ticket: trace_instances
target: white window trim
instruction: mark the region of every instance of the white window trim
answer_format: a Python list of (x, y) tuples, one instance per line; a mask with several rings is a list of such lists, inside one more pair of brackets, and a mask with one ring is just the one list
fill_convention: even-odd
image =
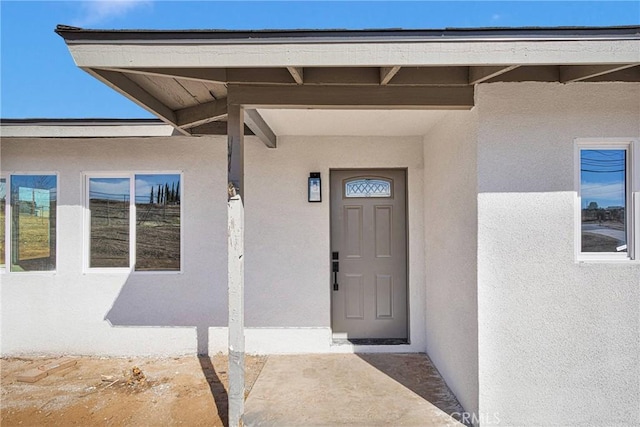
[[(3, 176), (6, 180), (7, 196), (7, 201), (5, 204), (5, 266), (3, 270), (3, 274), (18, 275), (22, 276), (27, 275), (56, 275), (59, 263), (59, 211), (60, 198), (61, 194), (60, 177), (58, 171), (19, 171), (5, 171)], [(14, 175), (54, 175), (56, 178), (56, 209), (55, 213), (56, 223), (56, 233), (55, 237), (56, 241), (55, 270), (16, 271), (11, 271), (11, 239), (13, 231), (11, 228), (11, 215), (12, 211), (11, 190), (11, 177)]]
[(0, 179), (5, 179), (5, 213), (5, 219), (4, 223), (5, 231), (4, 241), (5, 249), (5, 256), (3, 261), (4, 265), (0, 266), (0, 274), (7, 272), (6, 266), (8, 265), (9, 255), (8, 244), (10, 233), (9, 227), (10, 225), (9, 217), (10, 197), (9, 185), (10, 185), (9, 179), (9, 175), (4, 174), (0, 174)]
[[(184, 171), (168, 170), (153, 170), (149, 171), (143, 170), (133, 171), (111, 171), (107, 172), (101, 171), (94, 172), (88, 171), (82, 172), (83, 186), (83, 235), (83, 274), (106, 274), (161, 275), (171, 275), (182, 274), (184, 270), (184, 202), (183, 198), (184, 192)], [(135, 198), (135, 175), (152, 175), (154, 174), (172, 174), (180, 176), (180, 269), (173, 271), (139, 271), (135, 270), (136, 258), (136, 228), (137, 220)], [(90, 178), (129, 178), (130, 199), (129, 256), (129, 267), (101, 267), (93, 268), (89, 266), (90, 260), (90, 252), (91, 220), (89, 206), (89, 182)]]
[[(639, 256), (640, 246), (640, 173), (640, 141), (636, 138), (575, 138), (574, 143), (574, 155), (575, 227), (575, 257), (577, 262), (631, 262), (636, 263), (640, 262)], [(623, 149), (627, 151), (627, 160), (626, 164), (628, 184), (626, 189), (627, 247), (627, 253), (607, 253), (581, 252), (582, 221), (581, 176), (581, 161), (580, 150), (593, 148), (610, 149)]]

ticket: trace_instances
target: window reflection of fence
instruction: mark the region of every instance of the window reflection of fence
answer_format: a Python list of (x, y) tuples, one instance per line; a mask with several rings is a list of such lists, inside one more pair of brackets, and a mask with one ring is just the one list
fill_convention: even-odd
[(139, 203), (136, 206), (137, 225), (143, 225), (156, 226), (161, 224), (165, 224), (169, 225), (174, 224), (179, 224), (180, 220), (180, 206), (178, 205), (159, 204)]
[(121, 226), (122, 221), (128, 221), (129, 215), (129, 194), (117, 194), (94, 192), (90, 193), (90, 206), (92, 222), (92, 226), (111, 225), (114, 221)]
[(136, 205), (137, 222), (136, 227), (136, 270), (180, 270), (180, 205), (140, 203)]
[(609, 208), (602, 208), (590, 209), (588, 208), (582, 209), (582, 222), (610, 221), (612, 222), (625, 223), (625, 208), (621, 207), (611, 207)]
[(56, 203), (57, 197), (56, 184), (57, 178), (53, 175), (12, 175), (10, 191), (11, 217), (10, 224), (11, 236), (11, 271), (43, 271), (54, 270), (56, 266)]
[[(179, 185), (158, 185), (155, 191), (145, 195), (135, 195), (135, 237), (135, 246), (136, 270), (145, 270), (149, 271), (162, 270), (176, 271), (180, 269), (180, 225), (181, 221)], [(91, 267), (128, 267), (129, 247), (130, 205), (132, 197), (127, 194), (109, 193), (90, 191), (89, 197), (90, 201), (89, 206), (91, 213), (91, 252), (90, 261)]]
[(128, 202), (130, 198), (129, 193), (110, 193), (94, 191), (90, 191), (89, 196), (91, 200), (95, 199), (106, 200), (110, 200)]
[(51, 212), (50, 206), (39, 206), (35, 203), (27, 201), (20, 201), (18, 204), (18, 211), (20, 215), (36, 217), (47, 218), (50, 216), (50, 210)]
[[(48, 206), (39, 206), (27, 201), (20, 201), (13, 207), (12, 226), (12, 262), (17, 266), (26, 270), (33, 268), (48, 270), (53, 268), (55, 257), (55, 232), (56, 220), (55, 216), (56, 202), (51, 200)], [(30, 261), (29, 266), (21, 264), (26, 261)]]

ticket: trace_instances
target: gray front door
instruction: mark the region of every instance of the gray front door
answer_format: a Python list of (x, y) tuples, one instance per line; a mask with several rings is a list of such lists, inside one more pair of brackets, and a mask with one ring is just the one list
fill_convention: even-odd
[(332, 327), (334, 338), (363, 339), (407, 339), (407, 297), (406, 192), (405, 188), (406, 174), (404, 170), (384, 170), (331, 171), (331, 242), (332, 258), (339, 263), (337, 274), (332, 273)]

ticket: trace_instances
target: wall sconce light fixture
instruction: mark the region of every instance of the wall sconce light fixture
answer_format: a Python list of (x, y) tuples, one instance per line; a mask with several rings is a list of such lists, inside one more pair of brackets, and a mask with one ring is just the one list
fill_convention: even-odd
[(308, 202), (322, 202), (321, 185), (321, 181), (320, 172), (311, 172), (308, 179)]

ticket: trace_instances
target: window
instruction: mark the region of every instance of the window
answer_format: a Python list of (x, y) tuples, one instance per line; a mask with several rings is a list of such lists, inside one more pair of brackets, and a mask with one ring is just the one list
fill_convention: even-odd
[(10, 175), (11, 228), (11, 260), (11, 272), (34, 271), (51, 271), (56, 269), (56, 216), (57, 194), (57, 175)]
[(95, 175), (87, 177), (88, 191), (87, 201), (89, 230), (88, 263), (88, 268), (129, 268), (134, 265), (134, 271), (181, 271), (181, 175), (174, 173), (169, 174), (126, 174), (106, 176)]
[(156, 174), (154, 175), (135, 175), (136, 232), (136, 259), (135, 270), (140, 271), (153, 271), (157, 270), (174, 271), (180, 271), (180, 174)]
[(100, 267), (129, 267), (130, 225), (130, 178), (89, 178), (90, 241), (89, 250), (89, 267), (93, 268)]
[(632, 171), (632, 143), (592, 141), (584, 141), (577, 144), (577, 154), (579, 169), (577, 179), (579, 191), (579, 256), (583, 259), (633, 259), (634, 237), (636, 224), (633, 197), (634, 185)]
[(364, 197), (379, 198), (384, 198), (391, 197), (391, 180), (380, 178), (356, 178), (345, 182), (344, 187), (344, 197), (349, 198), (360, 198)]

